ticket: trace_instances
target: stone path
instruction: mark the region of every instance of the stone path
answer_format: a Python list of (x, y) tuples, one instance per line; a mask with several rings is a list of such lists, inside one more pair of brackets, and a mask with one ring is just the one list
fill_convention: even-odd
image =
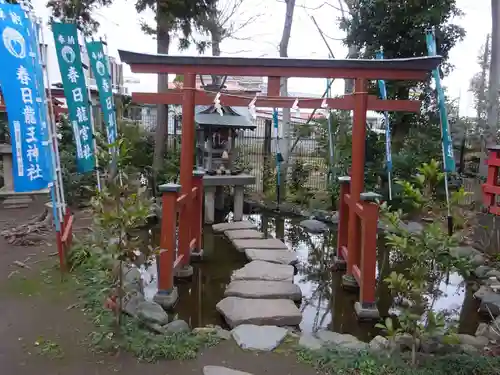
[(264, 238), (264, 234), (256, 230), (256, 225), (246, 221), (213, 225), (214, 232), (223, 233), (238, 251), (244, 252), (250, 262), (240, 269), (234, 271), (230, 283), (225, 290), (225, 298), (218, 303), (216, 307), (231, 328), (251, 324), (259, 326), (298, 326), (302, 319), (302, 315), (295, 302), (300, 302), (302, 298), (300, 287), (293, 283), (294, 268), (291, 264), (297, 263), (296, 254), (290, 250), (282, 241), (272, 238)]

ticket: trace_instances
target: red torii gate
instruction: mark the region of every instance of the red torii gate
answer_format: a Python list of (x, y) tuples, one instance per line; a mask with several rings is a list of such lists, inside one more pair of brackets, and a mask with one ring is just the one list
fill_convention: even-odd
[[(268, 77), (267, 96), (257, 96), (256, 107), (291, 108), (297, 98), (301, 108), (320, 108), (323, 98), (280, 97), (280, 81), (281, 77), (342, 78), (355, 80), (355, 93), (343, 97), (325, 99), (330, 109), (353, 110), (351, 177), (339, 178), (342, 187), (339, 206), (338, 245), (338, 259), (347, 263), (347, 269), (343, 279), (343, 285), (360, 287), (360, 300), (356, 305), (356, 311), (361, 318), (378, 317), (378, 311), (375, 305), (376, 271), (376, 240), (378, 215), (377, 194), (363, 192), (364, 178), (366, 123), (366, 110), (420, 112), (420, 102), (411, 100), (382, 100), (367, 94), (368, 80), (424, 80), (441, 62), (441, 56), (403, 59), (371, 60), (333, 60), (274, 58), (241, 58), (153, 55), (119, 50), (121, 61), (129, 64), (133, 73), (167, 73), (184, 75), (183, 88), (160, 93), (132, 93), (132, 100), (139, 103), (158, 104), (181, 104), (183, 120), (181, 150), (180, 185), (167, 184), (160, 189), (164, 191), (164, 208), (162, 222), (159, 290), (159, 302), (169, 305), (177, 296), (173, 282), (173, 273), (176, 266), (187, 267), (191, 250), (201, 249), (201, 235), (202, 173), (193, 170), (193, 158), (195, 137), (194, 106), (212, 104), (217, 93), (195, 89), (196, 74), (209, 75), (261, 76)], [(254, 98), (220, 92), (221, 104), (231, 106), (247, 106)], [(176, 215), (176, 205), (180, 205), (184, 206), (179, 214), (179, 236), (178, 249), (175, 249), (176, 224), (167, 215)], [(176, 198), (179, 189), (182, 195)], [(171, 211), (165, 213), (165, 206)], [(178, 259), (174, 256), (176, 250)]]

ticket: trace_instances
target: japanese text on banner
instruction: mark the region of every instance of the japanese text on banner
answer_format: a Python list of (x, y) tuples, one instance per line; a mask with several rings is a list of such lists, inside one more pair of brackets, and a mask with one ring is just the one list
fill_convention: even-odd
[(112, 87), (111, 86), (111, 75), (109, 69), (109, 64), (107, 56), (105, 55), (102, 42), (98, 41), (87, 42), (87, 50), (89, 57), (91, 67), (96, 78), (96, 82), (98, 89), (104, 119), (106, 126), (108, 143), (113, 144), (116, 139), (117, 130), (116, 117), (116, 112), (114, 107)]
[(49, 135), (48, 127), (47, 98), (43, 75), (43, 63), (41, 59), (39, 48), (40, 44), (38, 39), (39, 31), (39, 24), (33, 19), (31, 19), (29, 27), (30, 32), (33, 54), (34, 69), (36, 80), (37, 91), (39, 96), (36, 101), (40, 112), (42, 148), (44, 157), (44, 162), (43, 167), (45, 176), (51, 177), (50, 180), (54, 180), (54, 172), (52, 164), (52, 157), (53, 147)]
[(77, 150), (77, 170), (81, 173), (85, 173), (93, 170), (95, 165), (94, 152), (94, 141), (91, 124), (89, 100), (81, 58), (81, 54), (76, 25), (64, 23), (54, 23), (52, 27), (61, 76), (71, 124), (73, 129), (73, 133)]
[(42, 150), (42, 141), (43, 135), (42, 128), (41, 97), (40, 88), (37, 82), (37, 72), (35, 71), (36, 55), (33, 49), (35, 44), (31, 39), (33, 35), (31, 22), (22, 7), (16, 4), (0, 4), (0, 32), (2, 36), (2, 43), (0, 43), (0, 60), (2, 64), (0, 71), (0, 82), (6, 106), (12, 142), (13, 168), (13, 175), (14, 191), (19, 192), (25, 192), (39, 190), (47, 187), (51, 177), (46, 174), (44, 154)]

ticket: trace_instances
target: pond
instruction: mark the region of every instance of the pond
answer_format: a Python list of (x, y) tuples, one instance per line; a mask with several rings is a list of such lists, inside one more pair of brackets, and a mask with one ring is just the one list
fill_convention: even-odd
[[(375, 322), (358, 322), (353, 307), (358, 295), (354, 293), (346, 291), (341, 287), (341, 272), (331, 272), (332, 258), (335, 253), (336, 235), (336, 228), (332, 227), (326, 235), (316, 235), (308, 233), (298, 225), (301, 220), (294, 218), (287, 218), (266, 214), (252, 214), (243, 218), (257, 224), (259, 229), (267, 235), (281, 239), (297, 254), (299, 261), (294, 281), (301, 289), (303, 296), (300, 308), (304, 317), (299, 327), (301, 331), (312, 332), (322, 329), (351, 334), (364, 341), (368, 341), (379, 333), (374, 327)], [(233, 271), (242, 267), (248, 262), (244, 254), (237, 251), (222, 235), (213, 233), (210, 226), (205, 226), (203, 234), (204, 250), (203, 260), (192, 263), (194, 274), (190, 280), (175, 280), (181, 297), (173, 312), (176, 317), (189, 323), (193, 328), (214, 324), (225, 326), (224, 321), (215, 308), (216, 304), (224, 298), (224, 292), (229, 282)], [(473, 297), (473, 287), (456, 274), (451, 274), (439, 282), (438, 292), (429, 298), (435, 310), (446, 312), (449, 321), (457, 322), (459, 333), (474, 334), (479, 323), (478, 304)], [(377, 276), (379, 280), (385, 278), (392, 270), (394, 261), (379, 235), (377, 258)], [(384, 282), (379, 282), (377, 292), (377, 305), (382, 316), (397, 315), (397, 308)], [(145, 290), (146, 298), (152, 299), (157, 290), (156, 267), (154, 266), (143, 272), (146, 285)], [(159, 238), (159, 228), (155, 227), (149, 231), (148, 237), (152, 245), (156, 245)]]

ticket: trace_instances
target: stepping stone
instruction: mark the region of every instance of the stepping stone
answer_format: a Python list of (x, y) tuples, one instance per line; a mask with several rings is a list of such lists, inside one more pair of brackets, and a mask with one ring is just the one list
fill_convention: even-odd
[(301, 313), (293, 301), (282, 299), (248, 299), (236, 297), (226, 297), (216, 305), (217, 311), (223, 315), (228, 325), (232, 328), (242, 324), (268, 325), (281, 326), (295, 326), (299, 325), (302, 319)]
[(243, 349), (265, 351), (271, 351), (278, 347), (287, 335), (288, 329), (275, 326), (261, 326), (245, 324), (234, 328), (231, 332), (232, 336), (238, 345)]
[(250, 229), (246, 229), (242, 230), (228, 230), (224, 232), (224, 234), (229, 240), (240, 239), (260, 239), (264, 238), (264, 234), (263, 233), (256, 230)]
[(271, 263), (262, 261), (252, 261), (244, 266), (244, 267), (233, 272), (231, 279), (232, 281), (239, 280), (250, 280), (273, 281), (280, 281), (293, 282), (294, 270), (294, 266)]
[(256, 280), (258, 281), (235, 280), (230, 283), (226, 289), (224, 296), (227, 297), (232, 296), (236, 297), (260, 299), (289, 299), (295, 301), (300, 301), (302, 297), (301, 289), (298, 285), (288, 282), (264, 281)]
[(251, 373), (243, 372), (241, 371), (228, 368), (219, 366), (204, 366), (203, 369), (203, 375), (252, 375)]
[(320, 234), (325, 232), (329, 229), (328, 226), (324, 223), (318, 220), (312, 219), (308, 219), (300, 222), (299, 225), (304, 228), (307, 232), (314, 234)]
[(242, 251), (242, 252), (247, 249), (259, 249), (288, 250), (288, 247), (281, 241), (277, 239), (272, 238), (268, 239), (236, 239), (231, 241), (234, 246), (235, 246), (237, 250)]
[(230, 230), (256, 229), (257, 229), (257, 225), (248, 221), (236, 221), (238, 222), (224, 223), (220, 223), (212, 225), (212, 229), (215, 233), (219, 233), (224, 232)]
[(292, 251), (280, 250), (258, 249), (246, 249), (245, 254), (250, 261), (257, 260), (280, 264), (294, 264), (298, 262), (296, 254)]

